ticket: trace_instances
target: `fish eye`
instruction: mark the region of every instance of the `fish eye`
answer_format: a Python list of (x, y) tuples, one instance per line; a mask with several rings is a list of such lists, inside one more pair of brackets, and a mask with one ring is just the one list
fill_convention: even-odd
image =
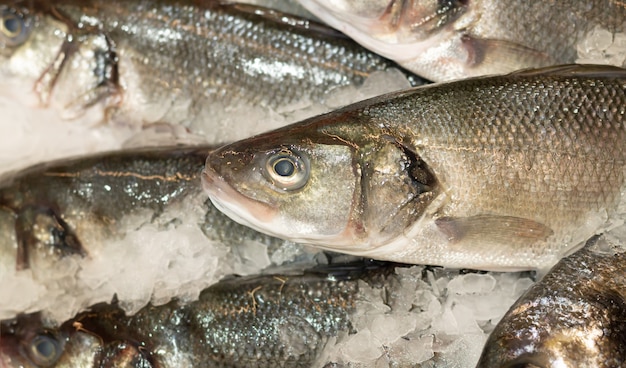
[(60, 342), (52, 336), (44, 334), (41, 334), (34, 337), (31, 341), (27, 351), (30, 358), (34, 364), (43, 367), (49, 367), (55, 364), (60, 357), (62, 352)]
[(308, 160), (302, 155), (294, 151), (285, 149), (272, 153), (268, 158), (266, 162), (266, 170), (268, 178), (274, 185), (281, 190), (286, 191), (296, 190), (301, 188), (307, 183), (309, 176)]
[(6, 46), (15, 46), (25, 42), (30, 32), (30, 26), (28, 21), (21, 14), (5, 9), (0, 11), (0, 40), (3, 41)]

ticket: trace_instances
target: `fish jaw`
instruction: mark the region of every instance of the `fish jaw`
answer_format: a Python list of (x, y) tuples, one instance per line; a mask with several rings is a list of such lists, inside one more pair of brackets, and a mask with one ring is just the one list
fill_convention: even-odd
[[(227, 184), (223, 176), (218, 175), (214, 168), (207, 164), (206, 168), (202, 171), (202, 185), (215, 207), (240, 224), (250, 227), (256, 230), (260, 228), (259, 223), (263, 223), (262, 228), (271, 228), (271, 222), (276, 218), (276, 209), (262, 203), (254, 201), (242, 195)], [(245, 207), (247, 210), (241, 210)]]

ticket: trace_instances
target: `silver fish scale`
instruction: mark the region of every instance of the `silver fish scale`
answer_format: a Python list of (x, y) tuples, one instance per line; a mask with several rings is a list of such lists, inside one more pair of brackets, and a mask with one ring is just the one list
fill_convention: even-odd
[[(559, 205), (587, 208), (591, 203), (596, 209), (616, 200), (624, 178), (623, 169), (626, 163), (626, 154), (622, 148), (626, 140), (624, 118), (626, 98), (623, 82), (572, 79), (553, 77), (540, 80), (519, 77), (510, 79), (471, 80), (435, 90), (427, 89), (397, 101), (399, 105), (391, 110), (384, 103), (375, 113), (371, 107), (368, 114), (384, 120), (390, 129), (397, 129), (399, 136), (409, 139), (417, 152), (430, 166), (441, 181), (460, 188), (472, 188), (466, 193), (492, 203), (485, 207), (499, 207), (517, 194), (536, 195), (527, 211), (536, 212), (538, 202), (553, 203), (552, 199), (540, 194), (563, 195)], [(467, 171), (483, 173), (492, 179), (487, 184), (473, 181), (482, 175), (466, 175)], [(511, 209), (528, 207), (528, 198), (510, 203)], [(590, 203), (584, 192), (602, 195), (602, 200)], [(442, 169), (448, 165), (454, 165), (461, 170)], [(411, 110), (409, 118), (396, 116)], [(576, 196), (568, 195), (569, 191), (578, 192)]]

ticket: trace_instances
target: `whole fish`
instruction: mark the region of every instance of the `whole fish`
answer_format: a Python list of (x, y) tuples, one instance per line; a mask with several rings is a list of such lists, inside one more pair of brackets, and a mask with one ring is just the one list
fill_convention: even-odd
[(572, 65), (519, 72), (504, 76), (465, 80), (388, 94), (223, 147), (210, 153), (203, 175), (204, 186), (214, 204), (232, 218), (265, 233), (350, 254), (400, 262), (495, 270), (517, 270), (550, 267), (565, 255), (579, 248), (590, 236), (621, 221), (624, 213), (624, 171), (626, 167), (626, 71), (617, 67)]
[(510, 309), (490, 336), (477, 367), (482, 368), (495, 367), (568, 367), (593, 368), (623, 367), (626, 363), (626, 254), (623, 248), (609, 242), (604, 238), (595, 238), (581, 250), (559, 262), (543, 279), (528, 290)]
[(490, 74), (513, 72), (520, 69), (578, 62), (623, 66), (626, 59), (626, 8), (622, 2), (611, 0), (504, 1), (484, 0), (471, 1), (389, 0), (300, 0), (301, 4), (322, 20), (350, 36), (364, 46), (398, 63), (429, 80), (439, 81)]
[[(65, 319), (97, 301), (110, 300), (114, 293), (118, 294), (122, 306), (134, 311), (147, 303), (152, 295), (168, 290), (174, 295), (184, 293), (185, 284), (198, 291), (226, 274), (254, 272), (270, 263), (267, 254), (295, 245), (257, 232), (237, 224), (215, 209), (202, 190), (200, 176), (210, 146), (134, 150), (101, 154), (41, 164), (19, 172), (5, 175), (0, 182), (0, 269), (0, 317), (6, 318), (25, 311), (52, 310)], [(257, 249), (264, 257), (248, 254), (249, 249)], [(249, 269), (232, 269), (243, 262)]]
[[(362, 48), (334, 30), (316, 23), (268, 9), (245, 4), (227, 4), (217, 0), (142, 0), (118, 1), (86, 0), (46, 1), (15, 1), (0, 3), (0, 91), (31, 106), (54, 108), (65, 118), (89, 122), (113, 122), (134, 127), (152, 123), (183, 124), (195, 133), (205, 134), (209, 143), (229, 141), (263, 129), (262, 123), (250, 122), (249, 116), (272, 112), (284, 113), (313, 104), (323, 104), (330, 90), (343, 86), (358, 86), (373, 73), (389, 70), (394, 64)], [(239, 118), (228, 121), (227, 117), (240, 111)]]
[(352, 270), (342, 265), (338, 271), (321, 271), (290, 275), (268, 275), (226, 280), (212, 286), (202, 292), (199, 300), (186, 304), (176, 301), (160, 306), (147, 306), (133, 316), (128, 316), (114, 304), (98, 305), (57, 327), (35, 315), (23, 316), (3, 322), (0, 329), (0, 367), (258, 367), (311, 367), (319, 359), (325, 346), (341, 332), (347, 333), (352, 330), (351, 316), (356, 309), (355, 300), (363, 297), (361, 289), (365, 285), (380, 289), (393, 273), (394, 267), (386, 265)]

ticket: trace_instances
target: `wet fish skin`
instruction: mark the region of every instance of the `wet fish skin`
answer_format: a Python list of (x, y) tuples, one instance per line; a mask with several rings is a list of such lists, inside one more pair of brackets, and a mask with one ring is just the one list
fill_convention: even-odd
[[(300, 0), (301, 4), (318, 17), (335, 28), (345, 33), (366, 47), (397, 62), (410, 70), (430, 80), (441, 81), (483, 75), (508, 73), (520, 69), (578, 62), (578, 58), (584, 57), (585, 41), (596, 29), (603, 29), (613, 36), (626, 33), (626, 8), (619, 2), (607, 0), (565, 1), (510, 1), (506, 2), (490, 0), (458, 1), (405, 0), (399, 1), (377, 0), (359, 1)], [(602, 63), (604, 50), (598, 48), (595, 63)], [(617, 66), (623, 66), (625, 54), (621, 59), (608, 59)]]
[[(243, 278), (237, 277), (222, 281), (203, 291), (199, 300), (185, 305), (176, 301), (160, 306), (147, 306), (134, 316), (127, 316), (114, 304), (100, 304), (55, 328), (45, 321), (37, 320), (37, 316), (21, 316), (13, 320), (3, 322), (0, 341), (0, 367), (33, 367), (31, 348), (37, 342), (36, 337), (43, 335), (56, 353), (48, 366), (61, 367), (70, 366), (93, 367), (108, 366), (151, 367), (311, 367), (327, 342), (339, 332), (351, 330), (350, 314), (355, 310), (354, 303), (359, 294), (359, 281), (380, 287), (394, 270), (394, 265), (357, 266), (351, 271), (341, 264), (339, 274), (330, 266), (326, 269), (280, 275), (266, 275)], [(83, 352), (91, 353), (91, 360), (78, 365), (75, 360)], [(85, 339), (90, 340), (83, 350), (70, 349)]]
[(544, 278), (529, 289), (509, 310), (489, 337), (477, 368), (500, 367), (598, 367), (620, 367), (626, 363), (626, 253), (618, 247), (600, 249), (594, 242), (607, 242), (602, 238), (591, 240), (587, 246), (574, 254), (561, 260)]
[(56, 108), (64, 118), (98, 122), (107, 121), (134, 126), (158, 122), (191, 126), (196, 133), (211, 133), (210, 142), (228, 142), (238, 129), (219, 125), (219, 120), (206, 118), (242, 107), (291, 111), (295, 103), (323, 103), (327, 92), (335, 87), (361, 84), (371, 73), (388, 69), (394, 64), (362, 48), (337, 32), (310, 21), (251, 5), (223, 3), (219, 1), (167, 0), (136, 0), (120, 2), (67, 0), (53, 2), (52, 1), (10, 2), (0, 7), (0, 15), (5, 22), (22, 20), (21, 36), (0, 35), (0, 73), (12, 97), (26, 96), (29, 104)]
[(206, 191), (216, 206), (235, 220), (268, 234), (341, 252), (399, 262), (494, 270), (548, 269), (564, 255), (578, 248), (592, 235), (610, 226), (623, 212), (626, 131), (624, 127), (626, 94), (626, 74), (623, 69), (603, 66), (564, 66), (435, 85), (382, 96), (223, 147), (209, 155), (203, 177)]

